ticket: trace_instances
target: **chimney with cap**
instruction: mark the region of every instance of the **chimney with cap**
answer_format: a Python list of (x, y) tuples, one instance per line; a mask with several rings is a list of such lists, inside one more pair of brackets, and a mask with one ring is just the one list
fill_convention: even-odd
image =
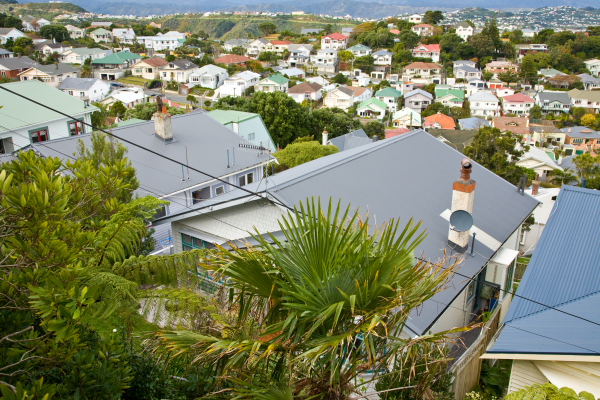
[(162, 102), (162, 98), (159, 96), (156, 101), (157, 107), (157, 112), (153, 114), (154, 121), (155, 127), (155, 132), (160, 138), (166, 142), (169, 142), (173, 140), (172, 124), (171, 119), (171, 114), (167, 110), (166, 106)]
[(532, 181), (532, 193), (531, 191), (532, 196), (534, 196), (538, 195), (540, 186), (539, 175), (540, 174), (536, 174), (536, 179)]
[[(453, 187), (451, 211), (464, 210), (472, 214), (473, 210), (476, 182), (471, 179), (472, 161), (466, 158), (461, 161), (460, 178), (453, 183)], [(448, 241), (450, 247), (459, 252), (463, 253), (467, 250), (469, 242), (470, 234), (469, 230), (462, 232), (455, 230), (450, 226)]]
[(328, 139), (328, 133), (326, 129), (325, 128), (322, 134), (322, 145), (327, 145)]

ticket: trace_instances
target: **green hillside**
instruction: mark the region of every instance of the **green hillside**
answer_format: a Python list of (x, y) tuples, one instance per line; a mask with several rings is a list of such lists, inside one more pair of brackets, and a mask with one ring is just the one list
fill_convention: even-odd
[(17, 17), (20, 15), (24, 16), (29, 15), (47, 19), (51, 21), (55, 16), (66, 13), (74, 14), (72, 13), (86, 12), (86, 10), (81, 7), (71, 3), (37, 3), (15, 4), (10, 4), (0, 3), (0, 12), (4, 12)]

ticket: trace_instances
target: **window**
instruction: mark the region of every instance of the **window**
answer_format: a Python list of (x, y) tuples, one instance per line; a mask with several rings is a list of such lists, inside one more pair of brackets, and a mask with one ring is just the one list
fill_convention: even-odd
[(85, 92), (81, 91), (80, 93), (79, 91), (79, 95), (82, 97), (86, 96), (85, 95)]
[(40, 129), (34, 130), (29, 131), (32, 143), (36, 143), (45, 141), (49, 140), (48, 127)]
[(215, 244), (186, 234), (182, 234), (182, 245), (183, 251), (189, 251), (195, 249), (207, 249), (214, 248)]
[(167, 210), (166, 205), (163, 205), (156, 213), (153, 217), (153, 219), (158, 219), (166, 216), (167, 214)]
[(473, 279), (468, 286), (467, 289), (467, 304), (472, 299), (475, 293), (475, 283), (476, 283)]
[(223, 186), (217, 186), (215, 189), (215, 196), (218, 196), (224, 194), (225, 190), (225, 187)]
[(255, 133), (249, 133), (248, 136), (248, 140), (255, 140)]
[(84, 126), (82, 121), (71, 121), (68, 123), (69, 133), (72, 136), (78, 135), (84, 133)]
[(14, 150), (14, 145), (12, 139), (12, 137), (7, 137), (9, 138), (0, 139), (0, 154), (5, 154), (12, 153)]
[(506, 279), (504, 287), (505, 292), (505, 296), (508, 295), (510, 290), (511, 290), (513, 283), (513, 278), (516, 260), (513, 260), (513, 261), (508, 268), (507, 273)]
[(253, 182), (254, 182), (254, 173), (248, 173), (250, 174), (243, 175), (239, 177), (239, 186), (244, 186)]

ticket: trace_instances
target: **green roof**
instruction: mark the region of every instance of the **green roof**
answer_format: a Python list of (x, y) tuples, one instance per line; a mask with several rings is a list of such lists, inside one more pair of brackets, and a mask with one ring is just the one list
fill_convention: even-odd
[(73, 48), (69, 50), (76, 54), (84, 56), (87, 55), (101, 53), (105, 53), (106, 55), (106, 50), (105, 50), (98, 48)]
[(92, 34), (112, 34), (111, 32), (103, 28), (99, 28), (90, 33)]
[(117, 127), (120, 127), (127, 126), (139, 123), (148, 122), (145, 120), (134, 118), (128, 120), (122, 121), (116, 124)]
[(367, 46), (362, 44), (358, 44), (346, 49), (349, 51), (357, 51), (366, 50), (370, 50), (372, 49)]
[(398, 98), (402, 96), (402, 92), (399, 91), (391, 87), (387, 87), (376, 92), (375, 97), (393, 97)]
[(139, 59), (143, 58), (139, 55), (132, 53), (128, 51), (124, 51), (122, 52), (114, 53), (106, 57), (99, 59), (93, 60), (91, 64), (123, 64), (128, 61)]
[(273, 74), (268, 77), (268, 79), (280, 85), (282, 85), (290, 81), (289, 80), (289, 79), (280, 74)]
[(463, 90), (457, 89), (436, 89), (435, 92), (436, 98), (439, 97), (443, 97), (447, 95), (451, 95), (459, 99), (460, 99), (464, 100), (465, 96), (465, 94)]
[(257, 117), (259, 114), (250, 113), (246, 112), (231, 110), (215, 110), (208, 113), (210, 116), (219, 122), (224, 125), (234, 122), (240, 122)]
[(387, 105), (382, 101), (374, 97), (364, 101), (359, 104), (358, 109), (372, 105), (375, 105), (386, 111)]
[[(0, 110), (0, 131), (12, 130), (66, 118), (64, 116), (4, 90), (0, 90), (0, 104), (2, 107)], [(56, 109), (61, 112), (75, 116), (80, 116), (85, 113), (97, 111), (95, 106), (89, 106), (85, 107), (85, 102), (79, 99), (50, 86), (38, 80), (29, 80), (3, 84), (2, 86), (20, 95), (34, 99), (38, 102)]]

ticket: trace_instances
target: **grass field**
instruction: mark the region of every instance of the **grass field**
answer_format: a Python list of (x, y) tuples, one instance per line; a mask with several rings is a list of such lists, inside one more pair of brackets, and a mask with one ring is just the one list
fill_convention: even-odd
[(139, 77), (135, 77), (129, 76), (130, 77), (125, 77), (118, 79), (119, 82), (124, 83), (132, 84), (142, 86), (143, 86), (150, 80), (143, 78)]

